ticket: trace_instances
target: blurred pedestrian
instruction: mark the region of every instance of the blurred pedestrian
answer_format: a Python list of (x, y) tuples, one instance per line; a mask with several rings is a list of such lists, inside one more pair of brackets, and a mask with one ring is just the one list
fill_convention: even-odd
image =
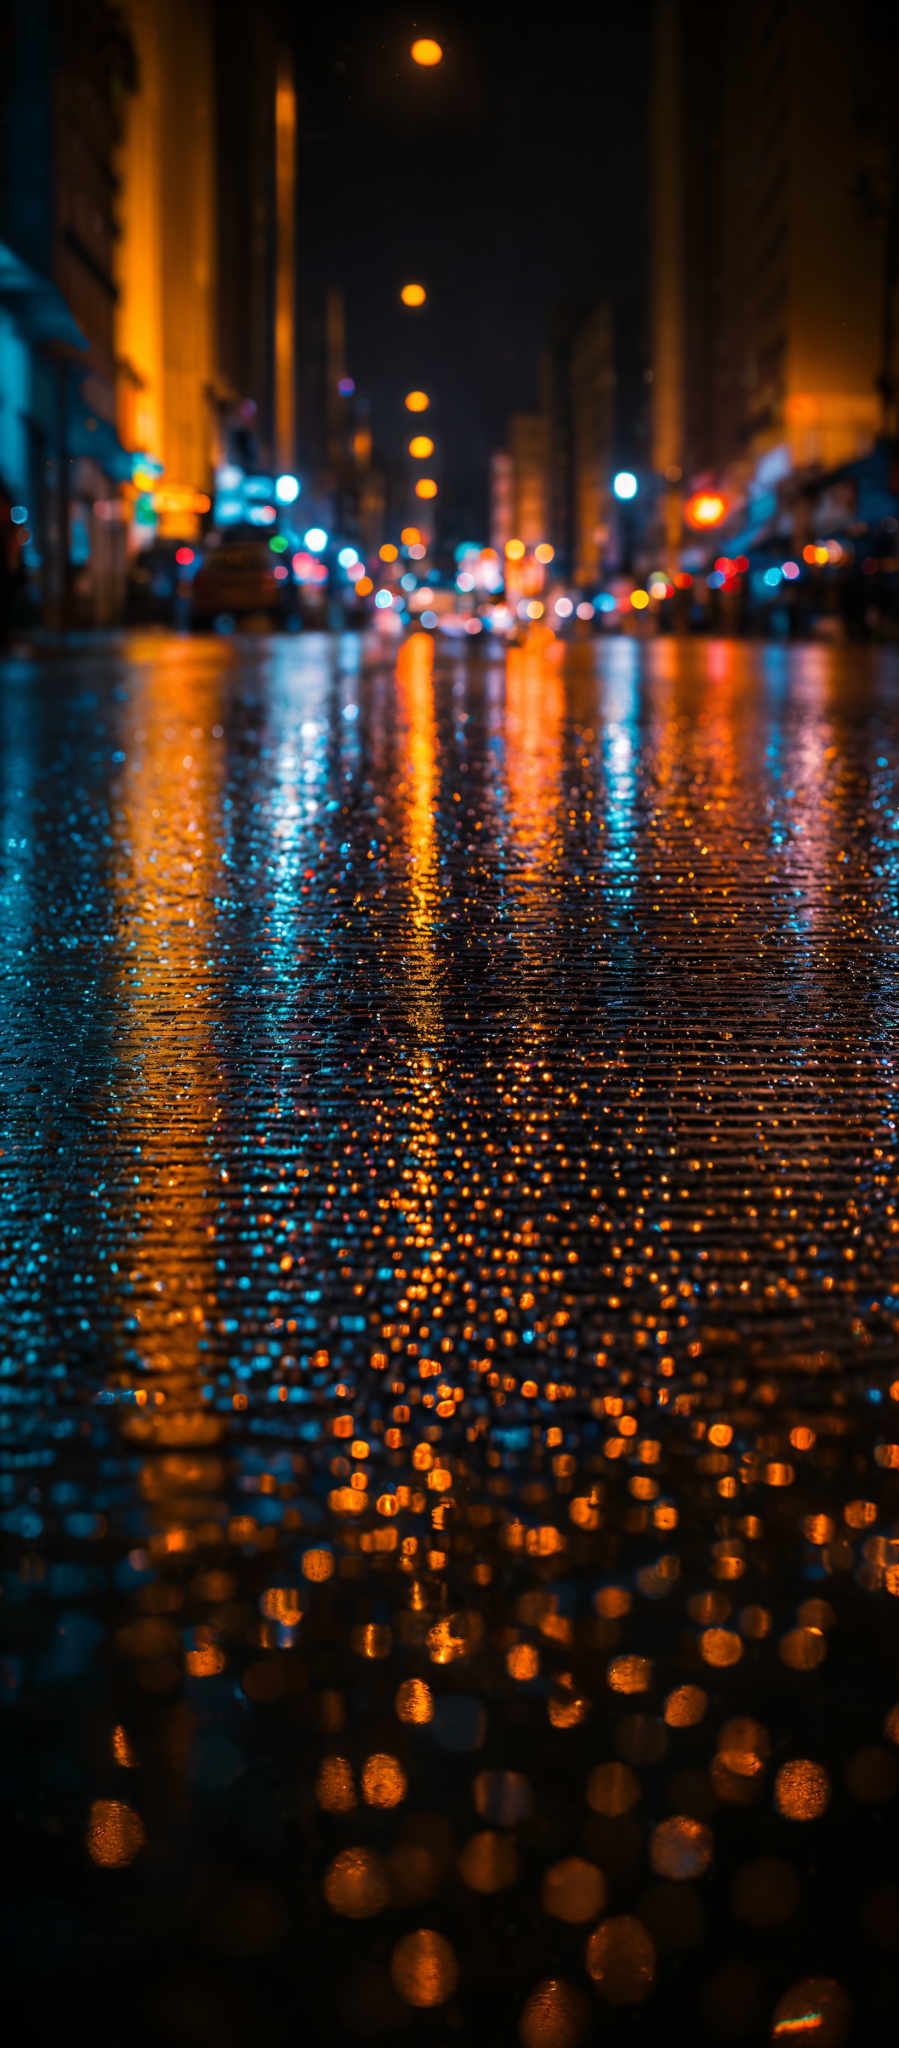
[(24, 565), (22, 559), (22, 542), (20, 530), (12, 519), (13, 501), (4, 481), (0, 476), (0, 653), (8, 647), (15, 613), (24, 580)]

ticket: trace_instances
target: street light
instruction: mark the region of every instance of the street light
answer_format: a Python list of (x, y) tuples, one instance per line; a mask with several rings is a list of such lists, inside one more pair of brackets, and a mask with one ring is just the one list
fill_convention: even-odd
[(312, 527), (305, 532), (304, 539), (304, 547), (314, 553), (320, 553), (325, 549), (328, 539), (327, 531), (319, 527)]
[(418, 435), (413, 437), (409, 444), (409, 453), (415, 460), (426, 459), (434, 452), (434, 441), (426, 435)]
[(689, 525), (695, 528), (709, 528), (719, 524), (724, 517), (727, 509), (726, 501), (719, 492), (705, 491), (698, 491), (688, 498), (684, 507), (684, 515)]
[(438, 487), (436, 481), (431, 478), (425, 477), (419, 479), (415, 485), (415, 492), (418, 497), (424, 499), (432, 499), (437, 495)]
[(427, 295), (424, 287), (420, 283), (409, 282), (402, 287), (400, 296), (404, 305), (411, 308), (419, 307), (425, 303)]
[(427, 410), (429, 405), (429, 399), (427, 394), (419, 390), (413, 390), (407, 394), (404, 402), (407, 409), (413, 412), (423, 412)]
[(279, 503), (286, 506), (294, 503), (299, 495), (301, 486), (299, 480), (291, 474), (282, 474), (276, 479), (275, 488), (275, 495)]
[(612, 481), (612, 489), (615, 496), (620, 500), (624, 501), (631, 500), (636, 496), (638, 488), (637, 478), (632, 472), (624, 470), (615, 474)]
[(443, 57), (443, 50), (439, 43), (429, 38), (418, 38), (411, 47), (411, 55), (415, 63), (424, 68), (429, 68), (440, 64)]

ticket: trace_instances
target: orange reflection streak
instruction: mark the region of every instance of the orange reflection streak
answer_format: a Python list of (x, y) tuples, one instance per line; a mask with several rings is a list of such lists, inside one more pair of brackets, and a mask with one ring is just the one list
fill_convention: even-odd
[(207, 1450), (221, 1438), (223, 1423), (206, 1409), (203, 1394), (201, 1339), (214, 1303), (210, 1150), (217, 1103), (217, 1075), (209, 1053), (214, 901), (219, 878), (218, 823), (222, 752), (209, 731), (216, 716), (219, 674), (175, 658), (159, 659), (158, 647), (153, 660), (135, 670), (127, 700), (115, 883), (126, 926), (135, 925), (141, 974), (132, 976), (133, 953), (122, 951), (120, 973), (120, 1039), (123, 1070), (132, 1083), (127, 1136), (138, 1150), (137, 1227), (127, 1304), (138, 1325), (137, 1345), (145, 1375), (123, 1428), (128, 1438), (167, 1453), (143, 1466), (139, 1484), (157, 1528), (149, 1548), (160, 1560), (194, 1550), (216, 1509), (210, 1497), (221, 1486), (221, 1465)]
[(407, 764), (401, 825), (406, 846), (409, 880), (410, 938), (415, 1021), (425, 1038), (432, 1038), (438, 1021), (434, 940), (439, 904), (438, 868), (434, 813), (436, 794), (436, 742), (433, 695), (434, 646), (429, 634), (413, 634), (400, 648), (397, 664), (398, 691), (407, 729)]
[[(400, 648), (397, 663), (397, 694), (403, 727), (397, 842), (402, 851), (402, 868), (395, 885), (404, 907), (402, 961), (412, 1038), (395, 1071), (392, 1092), (398, 1111), (390, 1136), (398, 1168), (390, 1193), (391, 1237), (387, 1240), (402, 1283), (396, 1307), (377, 1338), (386, 1358), (393, 1351), (392, 1371), (413, 1383), (422, 1427), (444, 1418), (449, 1388), (443, 1384), (441, 1363), (442, 1299), (448, 1281), (449, 1245), (439, 1239), (435, 1223), (439, 1193), (439, 1137), (444, 1110), (445, 1085), (440, 1057), (443, 1020), (436, 957), (436, 935), (440, 901), (436, 810), (439, 776), (434, 705), (434, 644), (428, 635), (415, 633)], [(453, 1476), (445, 1452), (437, 1462), (421, 1444), (414, 1455), (423, 1490), (434, 1498), (432, 1525), (438, 1532), (453, 1504), (447, 1497)], [(437, 1534), (431, 1549), (421, 1551), (415, 1538), (403, 1568), (414, 1570), (420, 1600), (429, 1574), (438, 1579), (446, 1560)]]
[[(437, 780), (433, 687), (434, 645), (429, 635), (413, 634), (400, 649), (397, 665), (398, 690), (407, 728), (407, 767), (404, 782), (402, 829), (407, 852), (411, 1018), (419, 1043), (413, 1056), (410, 1146), (410, 1174), (398, 1199), (411, 1237), (420, 1247), (433, 1241), (432, 1211), (436, 1184), (437, 1122), (441, 1091), (433, 1051), (441, 1023), (434, 943), (439, 904), (438, 862), (434, 814)], [(423, 1285), (431, 1275), (415, 1275)]]
[(506, 756), (510, 832), (518, 859), (513, 874), (517, 874), (519, 890), (532, 903), (532, 881), (560, 856), (559, 807), (563, 689), (560, 673), (544, 648), (527, 645), (508, 649), (506, 676)]

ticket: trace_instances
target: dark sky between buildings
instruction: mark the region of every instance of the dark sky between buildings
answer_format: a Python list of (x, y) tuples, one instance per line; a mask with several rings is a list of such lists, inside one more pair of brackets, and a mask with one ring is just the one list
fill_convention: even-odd
[[(587, 18), (531, 13), (330, 9), (297, 17), (296, 50), (301, 112), (299, 182), (301, 292), (330, 276), (346, 290), (349, 372), (371, 399), (376, 442), (388, 454), (403, 447), (409, 423), (402, 397), (411, 386), (423, 386), (433, 398), (430, 420), (442, 454), (442, 488), (447, 512), (484, 521), (487, 456), (502, 441), (508, 412), (536, 405), (538, 355), (564, 302), (590, 307), (611, 291), (623, 302), (625, 345), (635, 347), (645, 269), (645, 136), (649, 56), (649, 0), (598, 8)], [(408, 51), (416, 35), (433, 35), (446, 50), (443, 66), (427, 72), (412, 64)], [(400, 286), (410, 278), (426, 284), (427, 308), (407, 313), (399, 303)]]

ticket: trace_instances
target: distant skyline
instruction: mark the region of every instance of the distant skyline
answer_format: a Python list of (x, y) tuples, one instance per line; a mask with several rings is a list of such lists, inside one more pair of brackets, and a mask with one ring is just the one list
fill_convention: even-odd
[[(624, 18), (603, 8), (589, 21), (519, 16), (514, 30), (498, 12), (473, 19), (444, 7), (425, 13), (339, 9), (297, 30), (296, 49), (300, 111), (299, 203), (300, 295), (330, 278), (346, 290), (349, 371), (371, 400), (376, 443), (387, 452), (401, 446), (406, 424), (401, 398), (410, 385), (424, 385), (433, 397), (432, 424), (441, 451), (445, 513), (484, 520), (488, 454), (502, 443), (508, 412), (537, 406), (539, 355), (560, 304), (574, 301), (588, 308), (610, 292), (628, 303), (631, 330), (640, 323), (646, 252), (646, 122), (651, 7), (638, 0)], [(435, 72), (419, 72), (407, 55), (415, 34), (433, 34), (445, 48), (445, 62)], [(405, 312), (398, 295), (408, 277), (422, 280), (430, 293), (425, 310)]]

